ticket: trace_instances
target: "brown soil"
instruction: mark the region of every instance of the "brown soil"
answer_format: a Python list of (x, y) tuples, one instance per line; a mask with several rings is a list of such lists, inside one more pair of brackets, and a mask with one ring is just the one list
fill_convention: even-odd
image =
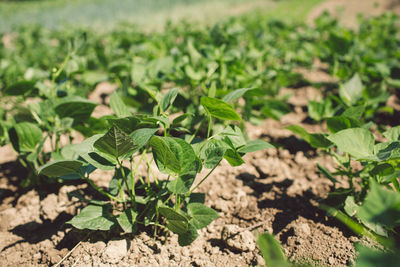
[(357, 26), (357, 15), (361, 14), (364, 16), (375, 16), (387, 11), (390, 11), (395, 13), (400, 14), (400, 0), (329, 0), (325, 1), (311, 11), (307, 19), (308, 23), (312, 24), (315, 19), (325, 11), (327, 11), (333, 15), (339, 18), (340, 22), (344, 25), (354, 28)]
[[(189, 247), (180, 247), (174, 234), (165, 239), (154, 240), (152, 235), (144, 232), (134, 236), (112, 233), (78, 231), (65, 224), (81, 207), (77, 200), (68, 196), (68, 192), (79, 191), (86, 195), (92, 195), (93, 191), (84, 184), (78, 185), (65, 185), (45, 191), (21, 191), (17, 185), (26, 173), (20, 173), (21, 167), (14, 160), (15, 155), (11, 152), (9, 147), (2, 148), (2, 152), (10, 155), (0, 168), (0, 195), (1, 199), (0, 212), (0, 262), (2, 266), (43, 266), (57, 264), (67, 254), (62, 266), (108, 266), (117, 264), (121, 266), (246, 266), (264, 263), (255, 244), (254, 231), (274, 233), (282, 244), (288, 257), (299, 262), (309, 262), (319, 266), (347, 266), (355, 256), (354, 243), (360, 241), (341, 225), (325, 216), (316, 206), (316, 201), (325, 197), (331, 183), (318, 172), (315, 162), (320, 162), (329, 169), (333, 169), (333, 163), (326, 156), (320, 156), (304, 142), (295, 137), (291, 132), (283, 129), (285, 125), (294, 123), (302, 125), (311, 131), (320, 131), (319, 126), (303, 123), (306, 118), (304, 111), (307, 98), (313, 98), (318, 95), (318, 91), (308, 86), (297, 90), (285, 89), (284, 93), (291, 92), (292, 96), (289, 102), (294, 106), (294, 113), (286, 116), (279, 122), (267, 118), (262, 126), (247, 125), (252, 138), (262, 138), (272, 143), (281, 144), (281, 147), (251, 154), (245, 157), (247, 164), (234, 169), (224, 162), (198, 191), (206, 193), (206, 204), (217, 210), (221, 216), (200, 233), (200, 237)], [(98, 185), (103, 186), (107, 184), (109, 177), (100, 172), (94, 176)], [(318, 75), (308, 74), (315, 79)], [(97, 88), (101, 93), (105, 89)], [(322, 74), (320, 79), (327, 79)]]

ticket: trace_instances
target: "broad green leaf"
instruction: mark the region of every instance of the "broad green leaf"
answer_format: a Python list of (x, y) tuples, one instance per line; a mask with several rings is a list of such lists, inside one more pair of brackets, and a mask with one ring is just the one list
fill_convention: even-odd
[(191, 79), (195, 81), (200, 81), (203, 77), (205, 73), (204, 72), (196, 71), (189, 65), (185, 65), (184, 69), (187, 76)]
[(79, 229), (100, 230), (106, 231), (111, 229), (116, 223), (115, 219), (113, 218), (111, 213), (112, 209), (112, 204), (100, 206), (94, 205), (90, 205), (81, 210), (79, 214), (71, 219), (72, 220), (65, 222), (70, 224)]
[(358, 106), (351, 107), (345, 110), (341, 115), (342, 116), (355, 119), (357, 120), (360, 119), (365, 111), (365, 107), (362, 105)]
[(355, 74), (349, 81), (339, 87), (339, 94), (341, 98), (346, 104), (350, 106), (356, 104), (361, 97), (362, 97), (363, 87), (361, 80), (358, 74)]
[(267, 142), (263, 140), (253, 140), (248, 142), (237, 150), (239, 153), (249, 153), (265, 149), (274, 148), (274, 146)]
[(97, 71), (91, 71), (87, 70), (82, 74), (82, 78), (83, 82), (87, 84), (92, 86), (103, 81), (106, 81), (108, 78), (107, 74)]
[(192, 117), (195, 115), (191, 113), (183, 113), (185, 114), (180, 115), (173, 120), (172, 125), (176, 125), (180, 123), (186, 119), (190, 117)]
[(367, 267), (388, 266), (386, 267), (393, 266), (398, 266), (400, 259), (400, 251), (396, 250), (396, 252), (384, 251), (379, 250), (366, 247), (357, 244), (356, 248), (358, 252), (358, 256), (356, 260), (355, 267)]
[(340, 116), (336, 116), (334, 117), (326, 118), (326, 121), (328, 129), (331, 133), (335, 133), (340, 131), (343, 130), (351, 128), (356, 128), (361, 126), (359, 121), (356, 119), (348, 117)]
[(36, 124), (28, 122), (22, 122), (17, 124), (9, 130), (9, 134), (10, 140), (14, 148), (18, 152), (35, 152), (36, 147), (42, 139), (42, 132), (40, 128)]
[(256, 88), (240, 88), (242, 89), (237, 89), (231, 92), (224, 96), (222, 100), (225, 102), (231, 102), (241, 97), (248, 91), (255, 89)]
[(40, 175), (45, 175), (49, 177), (58, 177), (66, 175), (74, 174), (78, 173), (83, 164), (83, 162), (75, 160), (63, 160), (59, 161), (56, 161), (50, 162), (44, 165), (37, 170), (39, 176)]
[(296, 125), (291, 125), (285, 128), (289, 130), (296, 134), (297, 134), (312, 146), (312, 147), (317, 148), (327, 148), (331, 146), (332, 144), (327, 138), (324, 134), (312, 134), (308, 133), (305, 129), (300, 126)]
[(152, 148), (153, 154), (153, 156), (157, 165), (157, 166), (161, 172), (165, 172), (169, 170), (174, 173), (179, 173), (181, 169), (180, 163), (176, 156), (172, 151), (169, 145), (170, 144), (165, 141), (166, 138), (164, 138), (156, 136), (152, 136), (149, 143)]
[(62, 118), (69, 117), (74, 119), (74, 124), (76, 124), (87, 121), (97, 104), (84, 98), (76, 96), (71, 97), (66, 97), (61, 100), (56, 104), (55, 109), (56, 113)]
[(178, 173), (178, 178), (168, 183), (168, 189), (172, 192), (177, 194), (181, 194), (185, 193), (189, 191), (193, 183), (195, 178), (201, 167), (201, 163), (199, 158), (196, 155), (191, 145), (190, 145), (185, 141), (181, 139), (177, 138), (166, 137), (164, 139), (175, 156), (176, 156), (180, 166), (181, 167)]
[(222, 135), (226, 137), (231, 141), (232, 145), (231, 147), (233, 148), (237, 148), (243, 146), (248, 142), (247, 139), (241, 129), (237, 126), (230, 125), (226, 127), (225, 127), (221, 134)]
[(134, 150), (137, 146), (137, 145), (130, 136), (122, 131), (118, 127), (113, 126), (105, 135), (100, 138), (94, 143), (94, 147), (100, 151), (110, 155), (116, 158), (118, 158)]
[(272, 234), (266, 233), (264, 233), (257, 238), (257, 243), (262, 254), (265, 262), (266, 266), (290, 266), (283, 252), (283, 250), (281, 246)]
[(398, 141), (394, 142), (389, 142), (379, 143), (375, 144), (374, 149), (374, 153), (377, 157), (379, 160), (384, 161), (392, 158), (392, 154), (394, 157), (400, 149), (400, 142)]
[(108, 118), (107, 120), (110, 125), (111, 126), (115, 126), (123, 131), (128, 134), (131, 134), (136, 128), (140, 122), (140, 121), (138, 118), (130, 116), (131, 117), (117, 118)]
[(239, 166), (245, 163), (238, 152), (236, 150), (232, 149), (229, 149), (225, 151), (224, 157), (228, 162), (230, 165), (234, 167)]
[(367, 195), (361, 207), (359, 208), (358, 217), (369, 222), (374, 223), (380, 224), (389, 228), (392, 228), (400, 225), (400, 194), (386, 189), (382, 186), (371, 180), (370, 191)]
[(314, 120), (316, 121), (320, 121), (324, 118), (333, 116), (334, 114), (334, 110), (332, 106), (332, 103), (330, 99), (327, 99), (327, 100), (319, 102), (309, 100), (307, 104), (308, 112), (309, 116)]
[(188, 230), (184, 233), (178, 235), (178, 242), (180, 246), (186, 246), (191, 244), (192, 242), (196, 240), (199, 235), (195, 226), (190, 223), (188, 225)]
[(122, 99), (118, 94), (117, 92), (113, 92), (115, 93), (111, 94), (109, 102), (111, 108), (116, 115), (120, 118), (131, 116), (132, 114), (129, 110), (128, 106), (124, 103)]
[(133, 233), (137, 231), (137, 227), (136, 222), (137, 213), (131, 208), (125, 210), (117, 217), (117, 221), (118, 223), (125, 233)]
[(189, 222), (188, 218), (180, 213), (179, 213), (173, 209), (168, 207), (159, 207), (159, 212), (166, 218), (167, 222), (167, 228), (173, 232), (178, 234), (182, 234), (186, 233), (189, 229)]
[(390, 141), (400, 141), (400, 126), (397, 126), (390, 129), (383, 133), (384, 136)]
[(193, 217), (191, 218), (191, 224), (197, 228), (195, 229), (202, 229), (202, 228), (207, 226), (219, 216), (217, 212), (211, 208), (208, 207), (203, 204), (199, 203), (189, 203), (187, 207), (189, 216)]
[(113, 170), (115, 167), (117, 163), (116, 159), (111, 159), (111, 156), (105, 156), (109, 154), (98, 152), (90, 152), (88, 153), (84, 153), (79, 155), (86, 161), (97, 168), (103, 170)]
[(369, 159), (374, 157), (373, 152), (374, 154), (374, 142), (375, 144), (374, 138), (372, 134), (369, 130), (362, 128), (353, 128), (349, 129), (343, 130), (331, 135), (327, 138), (336, 145), (340, 151), (345, 152), (350, 154), (358, 159)]
[(142, 128), (137, 130), (136, 130), (130, 134), (130, 135), (137, 145), (137, 148), (134, 150), (136, 151), (140, 149), (145, 146), (150, 139), (158, 130), (158, 128)]
[(261, 113), (266, 116), (276, 120), (280, 120), (281, 117), (291, 112), (292, 111), (290, 107), (285, 101), (277, 99), (268, 99), (263, 101), (264, 105), (262, 109), (261, 108)]
[(3, 91), (5, 95), (18, 96), (22, 95), (26, 95), (34, 90), (35, 90), (35, 82), (31, 81), (20, 81), (8, 87)]
[(178, 91), (180, 91), (176, 88), (172, 88), (174, 89), (171, 89), (165, 94), (161, 100), (160, 107), (161, 105), (161, 111), (164, 112), (168, 110), (168, 109), (173, 103), (178, 94)]
[(230, 105), (223, 101), (215, 98), (206, 97), (202, 97), (201, 100), (201, 104), (211, 116), (223, 120), (241, 120), (240, 116), (239, 115)]
[(370, 171), (370, 173), (371, 175), (376, 178), (376, 180), (380, 183), (387, 183), (391, 182), (393, 178), (397, 178), (396, 175), (395, 168), (394, 170), (393, 166), (387, 163), (381, 163), (377, 165)]
[(211, 169), (215, 167), (222, 160), (226, 150), (227, 149), (223, 142), (219, 140), (213, 139), (205, 141), (200, 150), (199, 155), (200, 159), (204, 162), (204, 167), (208, 169)]

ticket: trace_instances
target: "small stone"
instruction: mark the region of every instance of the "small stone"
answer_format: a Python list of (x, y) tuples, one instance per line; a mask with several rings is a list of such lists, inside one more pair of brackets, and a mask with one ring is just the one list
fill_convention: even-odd
[(222, 239), (226, 244), (229, 247), (233, 250), (240, 251), (253, 251), (256, 247), (253, 234), (248, 230), (240, 227), (236, 225), (225, 225), (222, 231)]
[(310, 235), (311, 233), (311, 231), (309, 225), (306, 223), (304, 223), (300, 225), (300, 229), (307, 235)]
[(115, 240), (109, 241), (107, 246), (103, 254), (103, 256), (108, 262), (112, 263), (116, 263), (119, 261), (127, 254), (128, 250), (128, 245), (126, 239), (121, 239), (123, 240)]
[(333, 257), (329, 257), (328, 260), (329, 264), (332, 265), (335, 263), (335, 259)]

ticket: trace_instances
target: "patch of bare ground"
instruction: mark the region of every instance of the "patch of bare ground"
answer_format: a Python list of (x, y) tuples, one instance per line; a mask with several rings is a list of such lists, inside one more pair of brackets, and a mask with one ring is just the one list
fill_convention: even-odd
[[(332, 171), (335, 165), (327, 156), (319, 154), (306, 143), (283, 128), (289, 124), (298, 124), (313, 132), (321, 131), (321, 125), (307, 123), (306, 106), (307, 100), (320, 96), (319, 90), (310, 87), (295, 89), (285, 89), (283, 93), (291, 93), (290, 103), (293, 107), (294, 112), (284, 117), (280, 122), (270, 119), (265, 120), (261, 126), (247, 125), (251, 138), (261, 138), (278, 145), (278, 148), (254, 153), (246, 156), (246, 164), (233, 169), (226, 163), (222, 164), (197, 191), (206, 193), (206, 204), (218, 211), (220, 217), (200, 232), (200, 237), (188, 247), (179, 247), (176, 235), (154, 239), (151, 233), (142, 232), (137, 235), (122, 235), (115, 231), (108, 232), (78, 231), (65, 223), (83, 207), (79, 201), (67, 194), (75, 191), (96, 199), (96, 193), (85, 185), (65, 185), (50, 193), (38, 192), (34, 190), (20, 193), (17, 184), (26, 173), (17, 171), (22, 167), (11, 162), (3, 163), (0, 169), (0, 265), (5, 266), (45, 266), (57, 264), (65, 256), (61, 266), (170, 266), (244, 266), (264, 264), (255, 242), (254, 231), (274, 233), (282, 244), (288, 257), (297, 262), (305, 262), (320, 266), (345, 266), (352, 262), (355, 254), (354, 245), (359, 239), (337, 222), (329, 218), (317, 208), (317, 201), (325, 197), (332, 184), (318, 172), (315, 162), (319, 162)], [(102, 94), (106, 105), (108, 95), (113, 91), (111, 85), (101, 85), (96, 90), (97, 94), (90, 97), (100, 103), (99, 95)], [(110, 176), (103, 172), (99, 172), (92, 177), (99, 186), (107, 186)], [(314, 81), (326, 79), (323, 74), (313, 73)]]
[(325, 11), (329, 12), (334, 16), (338, 18), (342, 24), (352, 28), (355, 28), (357, 25), (357, 15), (361, 14), (364, 16), (375, 16), (381, 14), (386, 11), (390, 11), (395, 13), (400, 14), (400, 0), (328, 0), (319, 5), (312, 10), (309, 14), (307, 20), (308, 24), (313, 24), (313, 21)]

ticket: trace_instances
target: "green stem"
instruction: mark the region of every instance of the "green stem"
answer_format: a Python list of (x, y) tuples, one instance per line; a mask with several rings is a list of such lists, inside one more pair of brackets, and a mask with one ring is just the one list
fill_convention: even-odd
[(212, 125), (212, 119), (211, 115), (209, 115), (208, 120), (209, 120), (208, 124), (207, 137), (208, 138), (210, 137)]
[(372, 232), (367, 229), (361, 224), (356, 222), (350, 217), (341, 211), (332, 207), (323, 204), (319, 204), (319, 208), (327, 212), (328, 215), (333, 217), (337, 219), (343, 223), (356, 234), (370, 238), (383, 245), (386, 247), (392, 247), (393, 245), (393, 240), (391, 239), (380, 236)]
[(399, 179), (395, 177), (392, 179), (392, 183), (395, 189), (399, 194), (400, 192), (400, 185), (398, 180)]
[(216, 168), (219, 164), (222, 161), (220, 160), (209, 172), (198, 184), (189, 191), (188, 195), (189, 195), (203, 183), (211, 174)]
[(135, 211), (136, 209), (136, 202), (135, 185), (135, 175), (133, 174), (132, 157), (130, 163), (131, 179), (131, 197), (132, 195), (131, 199), (132, 207), (133, 207)]
[(86, 180), (92, 187), (100, 193), (109, 198), (117, 202), (121, 202), (121, 200), (117, 198), (106, 192), (100, 188), (96, 185), (95, 185), (93, 181), (92, 181), (87, 177), (83, 177), (82, 175), (82, 178)]
[(199, 131), (200, 130), (202, 125), (203, 125), (204, 119), (200, 122), (200, 125), (199, 126), (194, 133), (190, 138), (188, 142), (190, 144), (197, 135)]

